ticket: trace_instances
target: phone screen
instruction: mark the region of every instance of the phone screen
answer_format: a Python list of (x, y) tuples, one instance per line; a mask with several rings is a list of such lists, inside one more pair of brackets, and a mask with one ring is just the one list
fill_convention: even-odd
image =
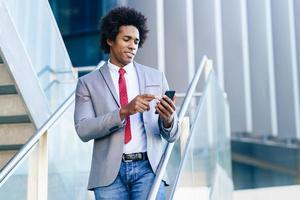
[(172, 100), (173, 100), (175, 93), (175, 91), (173, 90), (168, 90), (170, 91), (166, 91), (165, 94), (167, 96)]

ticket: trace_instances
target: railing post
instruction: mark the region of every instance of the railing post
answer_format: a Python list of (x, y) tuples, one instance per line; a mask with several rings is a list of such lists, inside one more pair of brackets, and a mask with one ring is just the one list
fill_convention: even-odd
[[(212, 89), (210, 84), (208, 87), (207, 93), (208, 93), (206, 102), (207, 106), (207, 120), (208, 138), (208, 142), (211, 146), (213, 142), (215, 138), (214, 139), (213, 128), (213, 121), (212, 104)], [(212, 60), (207, 60), (206, 64), (205, 65), (204, 72), (205, 78), (205, 82), (207, 82), (209, 77), (209, 75), (212, 70), (212, 64), (213, 66)]]
[(184, 153), (184, 151), (186, 147), (187, 140), (189, 136), (190, 132), (190, 124), (189, 117), (184, 117), (182, 121), (181, 125), (180, 129), (181, 127), (180, 143), (180, 148), (181, 156), (183, 159)]
[(204, 67), (204, 71), (205, 81), (207, 81), (208, 77), (209, 74), (212, 69), (213, 62), (211, 61), (213, 60), (208, 59), (205, 64)]
[(47, 131), (40, 139), (29, 158), (28, 169), (27, 199), (30, 200), (47, 200), (48, 194), (48, 136)]

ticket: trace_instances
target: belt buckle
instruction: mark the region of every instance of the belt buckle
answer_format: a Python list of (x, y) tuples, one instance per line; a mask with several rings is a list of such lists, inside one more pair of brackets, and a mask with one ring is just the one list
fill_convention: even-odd
[(122, 154), (122, 160), (125, 162), (133, 162), (133, 160), (126, 160), (125, 155), (126, 154)]

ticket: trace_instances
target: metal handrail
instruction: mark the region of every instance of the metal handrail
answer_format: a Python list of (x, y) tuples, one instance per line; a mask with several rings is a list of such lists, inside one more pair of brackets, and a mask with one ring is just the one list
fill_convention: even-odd
[(55, 122), (61, 117), (70, 105), (74, 102), (75, 98), (74, 93), (75, 95), (75, 91), (74, 90), (71, 94), (65, 101), (54, 113), (36, 132), (26, 143), (20, 150), (3, 168), (0, 173), (0, 188), (12, 174), (17, 167), (21, 164), (22, 164), (25, 159), (29, 154), (29, 152), (35, 145), (46, 132), (46, 131), (50, 129)]
[(106, 65), (106, 61), (105, 60), (101, 60), (96, 66), (82, 66), (74, 67), (74, 68), (77, 72), (86, 71), (93, 71), (98, 69), (104, 65), (105, 63)]
[[(155, 200), (162, 179), (166, 171), (166, 168), (169, 160), (175, 143), (168, 143), (163, 157), (162, 158), (156, 172), (156, 176), (147, 199), (150, 200)], [(197, 70), (196, 74), (195, 74), (191, 83), (188, 89), (187, 94), (184, 99), (183, 104), (179, 112), (178, 119), (180, 125), (188, 109), (188, 105), (189, 105), (192, 99), (194, 93), (196, 89), (197, 84), (203, 71), (205, 64), (208, 60), (206, 56), (203, 56), (203, 57)]]
[[(47, 71), (48, 71), (52, 74), (57, 74), (72, 73), (76, 73), (84, 71), (88, 71), (87, 72), (99, 69), (102, 66), (106, 63), (104, 60), (102, 60), (96, 65), (98, 66), (87, 66), (75, 67), (69, 70), (70, 69), (60, 70), (55, 70), (49, 67), (44, 68), (44, 69), (39, 72), (38, 71), (38, 76), (40, 76)], [(50, 88), (56, 83), (69, 83), (65, 81), (62, 81), (55, 79), (49, 83), (43, 90), (46, 91)]]
[[(187, 93), (177, 93), (177, 91), (175, 95), (177, 99), (178, 98), (185, 98), (186, 94)], [(196, 97), (201, 97), (203, 95), (202, 92), (196, 92), (191, 96)]]
[(44, 73), (49, 72), (51, 74), (64, 74), (73, 73), (73, 69), (72, 68), (68, 69), (69, 68), (63, 69), (59, 69), (61, 70), (54, 69), (49, 66), (47, 66), (41, 70), (38, 73), (37, 71), (37, 76), (39, 77), (43, 75)]

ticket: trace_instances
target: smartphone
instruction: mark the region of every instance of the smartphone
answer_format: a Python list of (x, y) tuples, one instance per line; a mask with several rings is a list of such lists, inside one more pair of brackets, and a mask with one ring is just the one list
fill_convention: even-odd
[(169, 90), (165, 92), (166, 97), (167, 95), (172, 101), (175, 95), (175, 91), (173, 90)]
[[(165, 92), (166, 97), (167, 95), (172, 101), (175, 95), (175, 91), (173, 90), (169, 90)], [(155, 114), (158, 114), (157, 110), (156, 112), (155, 110)]]

